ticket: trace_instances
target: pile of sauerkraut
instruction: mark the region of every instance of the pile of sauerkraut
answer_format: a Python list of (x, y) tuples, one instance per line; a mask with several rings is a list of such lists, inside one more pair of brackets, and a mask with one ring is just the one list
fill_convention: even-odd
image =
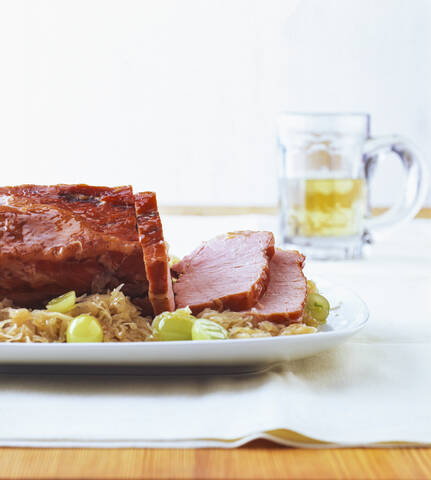
[[(94, 294), (78, 297), (72, 310), (66, 314), (53, 311), (22, 308), (15, 308), (9, 300), (0, 301), (0, 342), (34, 342), (38, 343), (55, 342), (66, 342), (66, 332), (69, 324), (77, 316), (83, 314), (90, 314), (98, 320), (103, 329), (103, 342), (127, 342), (156, 341), (151, 325), (153, 318), (142, 316), (139, 308), (133, 304), (129, 298), (122, 293), (121, 286), (104, 294)], [(222, 326), (227, 332), (228, 338), (249, 338), (279, 336), (312, 333), (318, 330), (313, 326), (302, 323), (296, 323), (288, 326), (267, 321), (255, 323), (251, 317), (230, 311), (220, 312), (206, 309), (196, 317), (210, 320)]]
[(121, 286), (105, 294), (98, 294), (84, 295), (77, 298), (74, 308), (67, 314), (45, 310), (32, 310), (24, 308), (13, 308), (10, 301), (6, 299), (0, 302), (0, 342), (65, 342), (68, 325), (75, 317), (81, 314), (89, 314), (97, 318), (103, 329), (103, 342), (110, 342), (126, 341), (131, 342), (148, 340), (151, 335), (151, 318), (141, 316), (140, 311), (121, 291)]
[(286, 325), (269, 321), (263, 321), (256, 323), (251, 316), (244, 315), (236, 312), (228, 311), (220, 312), (208, 309), (206, 309), (196, 316), (199, 318), (205, 318), (213, 321), (224, 327), (227, 330), (229, 338), (251, 338), (280, 336), (313, 333), (317, 331), (316, 327), (303, 323), (294, 323), (287, 326)]

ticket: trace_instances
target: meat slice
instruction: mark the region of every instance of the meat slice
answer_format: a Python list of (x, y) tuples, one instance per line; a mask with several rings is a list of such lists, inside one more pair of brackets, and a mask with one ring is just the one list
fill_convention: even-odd
[(293, 251), (276, 249), (273, 257), (270, 263), (270, 278), (268, 286), (264, 294), (250, 311), (245, 313), (250, 314), (256, 321), (269, 320), (273, 322), (289, 324), (300, 321), (303, 314), (307, 292), (307, 282), (302, 270), (305, 259), (303, 255), (296, 251)]
[(174, 286), (176, 308), (189, 306), (195, 315), (207, 307), (220, 311), (228, 309), (235, 311), (250, 309), (255, 304), (265, 291), (269, 281), (269, 262), (274, 253), (274, 238), (272, 232), (238, 231), (219, 236), (203, 244), (179, 263), (173, 266), (173, 270), (179, 277)]
[(112, 188), (83, 185), (56, 185), (52, 186), (22, 185), (0, 188), (0, 297), (8, 297), (20, 306), (41, 306), (49, 299), (73, 289), (79, 294), (102, 291), (107, 288), (113, 288), (124, 282), (123, 291), (133, 298), (142, 299), (144, 304), (148, 286), (142, 252), (136, 229), (134, 197), (130, 186)]
[(175, 310), (175, 306), (171, 275), (169, 265), (169, 258), (166, 244), (164, 240), (162, 226), (158, 210), (156, 196), (154, 192), (143, 192), (135, 195), (135, 203), (138, 232), (143, 252), (147, 277), (149, 282), (149, 291), (148, 295), (154, 311), (156, 315), (165, 311), (171, 311)]

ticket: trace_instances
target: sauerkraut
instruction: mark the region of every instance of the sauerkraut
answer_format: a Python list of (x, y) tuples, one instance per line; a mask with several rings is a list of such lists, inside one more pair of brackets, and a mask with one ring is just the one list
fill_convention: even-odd
[(268, 321), (255, 322), (252, 317), (247, 315), (229, 311), (220, 312), (208, 309), (204, 309), (197, 317), (211, 320), (221, 325), (227, 330), (229, 338), (253, 338), (291, 335), (313, 333), (317, 331), (317, 328), (308, 325), (304, 323), (294, 323), (288, 326)]
[(103, 294), (84, 295), (78, 298), (72, 311), (66, 314), (44, 310), (31, 310), (24, 308), (13, 308), (10, 301), (6, 299), (0, 302), (0, 342), (34, 342), (38, 343), (55, 342), (66, 342), (66, 331), (70, 321), (75, 317), (84, 313), (90, 314), (98, 319), (103, 328), (104, 336), (104, 342), (110, 342), (127, 341), (132, 342), (149, 340), (151, 336), (151, 318), (140, 316), (140, 310), (121, 291), (121, 285), (110, 292)]
[[(0, 342), (34, 342), (38, 343), (55, 342), (66, 342), (66, 335), (67, 327), (74, 317), (83, 314), (89, 314), (97, 318), (103, 329), (103, 342), (128, 342), (155, 341), (151, 326), (152, 318), (142, 316), (139, 308), (132, 303), (130, 299), (121, 292), (121, 285), (112, 291), (102, 294), (83, 295), (77, 298), (74, 308), (66, 314), (44, 310), (32, 310), (24, 308), (14, 308), (9, 300), (0, 301)], [(295, 323), (288, 326), (267, 321), (255, 323), (251, 317), (240, 313), (228, 311), (221, 312), (205, 309), (196, 317), (212, 320), (225, 328), (228, 333), (228, 337), (233, 339), (266, 337), (313, 333), (317, 331), (316, 327), (303, 323)]]

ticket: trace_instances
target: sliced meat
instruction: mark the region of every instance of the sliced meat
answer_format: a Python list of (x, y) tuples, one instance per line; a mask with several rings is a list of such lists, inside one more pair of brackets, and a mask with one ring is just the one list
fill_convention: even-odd
[(73, 289), (79, 294), (102, 291), (107, 288), (113, 288), (124, 282), (123, 292), (132, 297), (146, 299), (148, 287), (142, 251), (137, 234), (134, 197), (130, 186), (112, 188), (83, 185), (60, 185), (50, 186), (23, 185), (0, 188), (0, 297), (8, 297), (20, 306), (41, 306), (49, 299)]
[(169, 258), (166, 244), (164, 240), (162, 226), (157, 206), (156, 194), (152, 192), (143, 192), (135, 195), (135, 202), (136, 214), (139, 237), (143, 252), (147, 277), (149, 282), (149, 291), (148, 295), (154, 311), (156, 315), (165, 311), (171, 311), (175, 310), (175, 306), (171, 275), (169, 265)]
[(302, 270), (305, 259), (303, 255), (296, 251), (284, 251), (277, 248), (273, 257), (270, 263), (270, 278), (268, 286), (264, 294), (257, 303), (247, 314), (251, 314), (256, 321), (268, 320), (274, 322), (289, 324), (300, 321), (303, 314), (307, 292), (307, 282)]
[(271, 232), (238, 231), (219, 236), (205, 243), (172, 268), (179, 277), (174, 286), (176, 308), (189, 306), (195, 315), (207, 307), (220, 311), (228, 309), (235, 311), (249, 309), (255, 304), (265, 291), (269, 281), (269, 262), (274, 253), (274, 238)]

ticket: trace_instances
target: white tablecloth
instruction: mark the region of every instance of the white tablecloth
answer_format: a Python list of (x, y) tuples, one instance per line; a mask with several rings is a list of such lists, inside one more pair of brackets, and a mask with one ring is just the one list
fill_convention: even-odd
[[(0, 408), (3, 413), (0, 428), (0, 445), (126, 447), (134, 446), (233, 447), (259, 437), (270, 438), (284, 444), (317, 447), (325, 446), (431, 444), (431, 221), (416, 220), (374, 245), (367, 259), (339, 263), (309, 262), (307, 273), (310, 277), (319, 276), (354, 289), (368, 304), (371, 314), (368, 326), (359, 334), (337, 349), (306, 359), (272, 367), (255, 373), (232, 375), (156, 375), (140, 375), (138, 370), (107, 375), (91, 371), (74, 375), (13, 372), (6, 370), (0, 371)], [(275, 218), (262, 216), (230, 217), (165, 217), (166, 236), (174, 253), (184, 255), (200, 241), (216, 234), (235, 229), (276, 229)]]

